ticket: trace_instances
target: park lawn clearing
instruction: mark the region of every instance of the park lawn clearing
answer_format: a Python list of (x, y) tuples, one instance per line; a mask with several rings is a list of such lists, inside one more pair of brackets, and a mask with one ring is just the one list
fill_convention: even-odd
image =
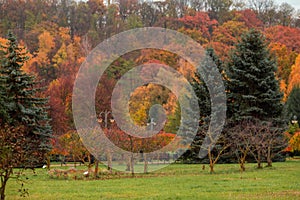
[(202, 170), (202, 165), (196, 165), (174, 164), (156, 172), (148, 174), (137, 174), (137, 178), (117, 178), (98, 180), (79, 180), (67, 179), (69, 180), (50, 178), (46, 169), (36, 169), (36, 176), (30, 171), (25, 171), (26, 175), (29, 179), (25, 184), (25, 188), (28, 188), (29, 196), (25, 197), (21, 197), (17, 190), (21, 187), (11, 178), (7, 187), (7, 200), (57, 200), (78, 200), (85, 199), (89, 200), (100, 199), (181, 199), (278, 199), (300, 199), (300, 160), (289, 160), (281, 163), (273, 163), (273, 168), (256, 169), (256, 164), (246, 164), (246, 172), (241, 174), (237, 164), (220, 164), (215, 166), (216, 174), (210, 174), (207, 165), (205, 170)]

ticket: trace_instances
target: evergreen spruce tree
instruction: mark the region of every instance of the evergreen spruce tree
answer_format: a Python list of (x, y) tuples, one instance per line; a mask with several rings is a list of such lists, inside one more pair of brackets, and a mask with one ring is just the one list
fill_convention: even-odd
[(293, 88), (288, 98), (286, 105), (286, 112), (288, 120), (290, 121), (294, 119), (294, 116), (296, 116), (296, 118), (299, 122), (300, 118), (300, 86), (297, 86)]
[(34, 165), (41, 162), (44, 157), (44, 154), (50, 150), (51, 148), (49, 141), (52, 133), (49, 124), (49, 119), (46, 110), (47, 99), (39, 97), (40, 88), (38, 88), (38, 82), (36, 82), (34, 77), (27, 74), (21, 68), (28, 59), (26, 50), (24, 48), (20, 48), (15, 37), (12, 33), (8, 33), (8, 42), (6, 46), (2, 48), (4, 53), (1, 59), (0, 76), (0, 88), (2, 103), (4, 103), (1, 126), (5, 124), (15, 127), (24, 126), (26, 130), (26, 139), (27, 143), (22, 146), (29, 152), (31, 152), (31, 157), (27, 159), (29, 163), (24, 163), (24, 166), (32, 167)]
[[(8, 118), (7, 115), (6, 110), (7, 112), (5, 100), (5, 95), (4, 91), (5, 89), (1, 84), (0, 86), (0, 123), (3, 123), (4, 120), (2, 119), (6, 119)], [(1, 79), (0, 81), (1, 83)]]
[[(6, 102), (5, 97), (6, 96), (5, 93), (5, 88), (3, 84), (1, 84), (5, 81), (3, 77), (1, 75), (0, 77), (0, 84), (1, 82), (0, 87), (0, 124), (4, 123), (5, 122), (4, 120), (8, 119), (7, 112), (7, 108), (6, 108), (7, 106), (5, 102)], [(4, 48), (0, 43), (0, 59), (4, 56), (4, 52), (3, 48)], [(2, 66), (0, 64), (0, 71)]]
[[(199, 127), (198, 132), (191, 145), (191, 149), (184, 155), (186, 160), (192, 160), (192, 162), (199, 160), (199, 153), (200, 149), (209, 127), (211, 116), (211, 114), (219, 114), (217, 113), (211, 113), (211, 103), (210, 94), (208, 88), (206, 84), (201, 76), (205, 74), (201, 74), (197, 71), (195, 74), (195, 77), (192, 83), (193, 88), (197, 96), (198, 103), (200, 110), (200, 116)], [(203, 61), (199, 67), (203, 70), (209, 71), (213, 69), (212, 68), (216, 66), (219, 73), (223, 75), (223, 64), (221, 60), (216, 55), (213, 48), (207, 48), (206, 51), (205, 57)], [(206, 79), (208, 83), (216, 91), (218, 90), (217, 85), (214, 85), (216, 79), (212, 76), (208, 76)], [(211, 94), (214, 95), (219, 95), (217, 94)], [(209, 72), (206, 74), (210, 74)]]
[(258, 30), (251, 30), (243, 36), (241, 40), (236, 46), (236, 48), (232, 53), (227, 68), (227, 73), (226, 73), (228, 80), (227, 84), (228, 98), (228, 107), (227, 118), (231, 119), (235, 122), (245, 119), (253, 119), (255, 118), (261, 120), (279, 119), (282, 114), (283, 105), (281, 104), (282, 96), (279, 87), (278, 81), (275, 77), (275, 72), (277, 69), (275, 58), (271, 54), (267, 46), (265, 38)]

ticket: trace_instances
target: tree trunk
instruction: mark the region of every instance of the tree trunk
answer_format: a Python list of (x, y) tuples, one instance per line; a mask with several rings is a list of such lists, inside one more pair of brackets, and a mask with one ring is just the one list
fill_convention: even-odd
[(90, 172), (90, 170), (92, 166), (91, 159), (91, 155), (89, 153), (87, 157), (88, 157), (88, 169)]
[(148, 162), (146, 153), (143, 153), (144, 165), (144, 173), (148, 173)]
[(10, 170), (5, 170), (4, 175), (5, 176), (1, 177), (1, 181), (0, 194), (0, 200), (5, 200), (5, 191), (8, 179), (9, 179), (11, 172), (12, 174), (12, 169), (8, 169)]
[(241, 161), (240, 164), (240, 168), (243, 173), (245, 170), (245, 165), (244, 161)]
[(272, 167), (272, 163), (271, 154), (271, 147), (269, 144), (268, 148), (267, 159), (267, 167)]
[(212, 163), (210, 163), (210, 172), (211, 174), (214, 173), (214, 164)]
[(134, 175), (134, 157), (133, 153), (131, 153), (130, 166), (131, 164), (130, 168), (131, 166), (131, 173), (133, 177)]
[(210, 172), (211, 174), (214, 173), (214, 164), (212, 155), (210, 151), (210, 147), (208, 150), (208, 155), (210, 163), (209, 165), (210, 167)]
[(242, 172), (244, 172), (246, 168), (245, 167), (245, 163), (247, 152), (246, 152), (242, 157), (240, 160), (240, 168)]
[(95, 170), (94, 174), (95, 178), (98, 178), (99, 164), (99, 162), (96, 158), (95, 163)]
[(262, 168), (261, 163), (261, 154), (259, 150), (257, 157), (257, 164), (258, 164), (257, 168), (260, 169)]
[(74, 163), (74, 168), (76, 168), (76, 161), (75, 156), (72, 156)]
[(108, 151), (107, 154), (107, 166), (108, 164), (107, 168), (110, 173), (112, 172), (112, 156), (110, 151)]
[(4, 183), (0, 183), (2, 184), (0, 190), (0, 198), (1, 200), (5, 200), (5, 193), (6, 183), (2, 182)]
[(127, 160), (126, 163), (126, 171), (129, 171), (127, 172), (131, 171), (131, 156), (127, 156), (129, 157), (125, 159)]
[(50, 155), (48, 154), (46, 154), (47, 162), (47, 169), (50, 170), (50, 166), (51, 162), (50, 159)]

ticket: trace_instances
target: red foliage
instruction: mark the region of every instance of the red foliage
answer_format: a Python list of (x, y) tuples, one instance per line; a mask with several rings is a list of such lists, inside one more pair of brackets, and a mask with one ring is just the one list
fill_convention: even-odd
[(300, 29), (283, 26), (276, 26), (268, 28), (267, 28), (265, 32), (267, 37), (271, 42), (275, 43), (279, 43), (283, 44), (289, 49), (294, 51), (298, 53), (300, 53)]
[(207, 13), (203, 12), (196, 12), (195, 16), (187, 15), (177, 20), (181, 22), (182, 22), (185, 28), (190, 29), (196, 29), (201, 32), (204, 37), (209, 38), (210, 38), (210, 28), (211, 28), (219, 23), (215, 20), (211, 20)]
[(47, 93), (48, 96), (50, 96), (49, 102), (50, 108), (51, 124), (55, 135), (60, 135), (66, 133), (66, 132), (69, 128), (69, 123), (70, 121), (69, 116), (71, 108), (71, 97), (73, 88), (74, 80), (74, 79), (68, 76), (64, 76), (54, 81), (53, 80), (49, 87)]
[(260, 20), (258, 18), (254, 11), (250, 9), (246, 9), (246, 10), (237, 11), (234, 13), (235, 17), (236, 20), (240, 22), (244, 22), (245, 26), (249, 28), (259, 28), (263, 27), (263, 22)]

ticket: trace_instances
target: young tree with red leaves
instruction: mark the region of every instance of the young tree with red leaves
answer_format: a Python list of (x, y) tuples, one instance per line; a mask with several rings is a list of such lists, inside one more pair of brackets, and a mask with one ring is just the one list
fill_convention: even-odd
[(13, 173), (15, 167), (19, 167), (23, 165), (23, 163), (27, 160), (29, 152), (22, 148), (25, 143), (26, 145), (26, 138), (25, 127), (21, 126), (17, 127), (7, 126), (9, 125), (4, 125), (0, 130), (0, 177), (1, 181), (0, 190), (0, 199), (3, 200), (5, 199), (5, 191), (7, 184), (8, 180), (13, 177), (18, 179), (21, 177), (17, 173)]

